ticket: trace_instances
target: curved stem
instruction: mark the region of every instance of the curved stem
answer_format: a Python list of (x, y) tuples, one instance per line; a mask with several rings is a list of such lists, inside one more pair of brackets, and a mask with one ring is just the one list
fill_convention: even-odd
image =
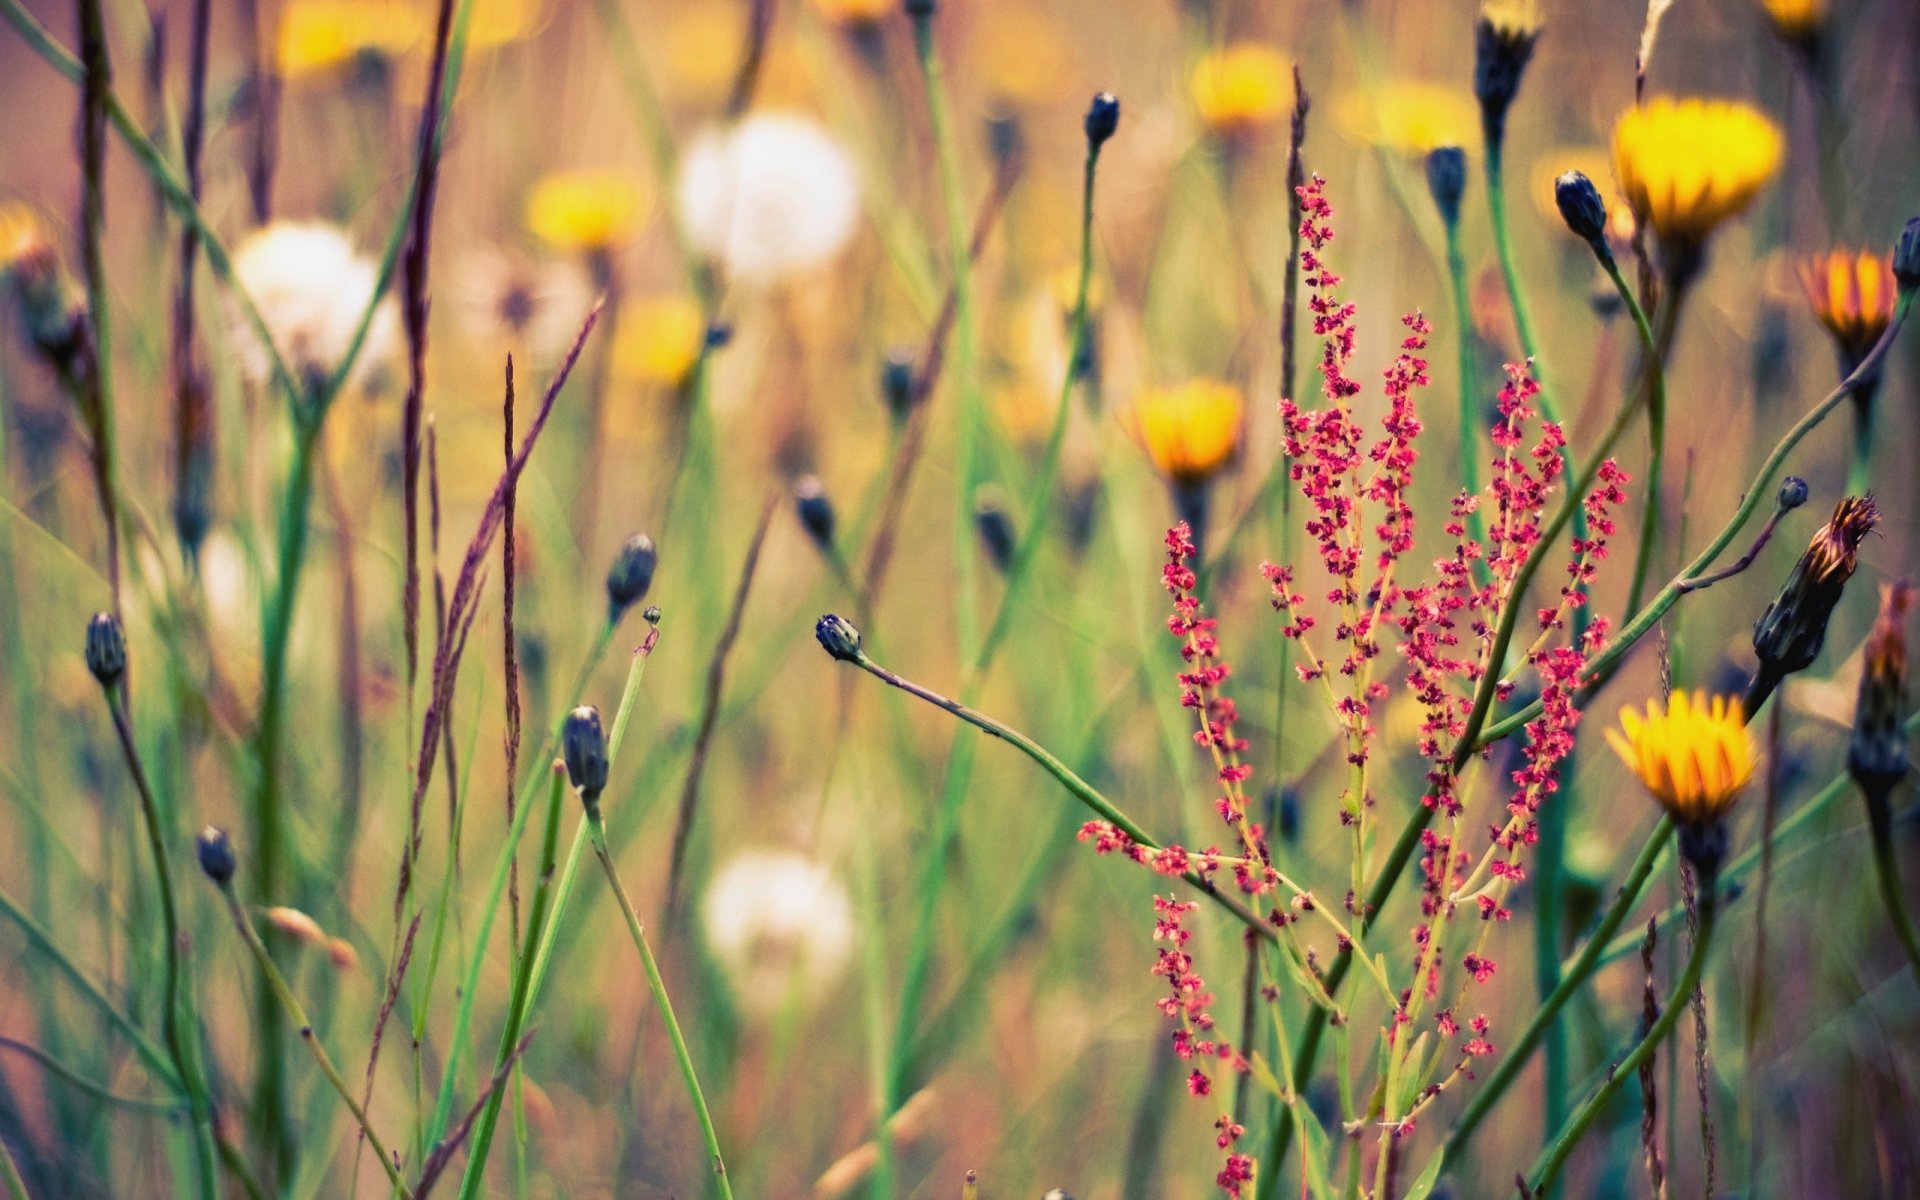
[(1649, 458), (1644, 482), (1645, 498), (1641, 527), (1625, 610), (1631, 612), (1639, 609), (1660, 529), (1662, 498), (1661, 488), (1664, 464), (1666, 403), (1665, 360), (1670, 354), (1685, 293), (1685, 282), (1677, 279), (1672, 282), (1659, 315), (1660, 328), (1657, 334), (1651, 329), (1644, 309), (1627, 285), (1609, 251), (1602, 256), (1602, 263), (1631, 312), (1642, 343), (1643, 371), (1648, 408)]
[(1920, 941), (1902, 895), (1888, 821), (1876, 815), (1873, 832), (1873, 853), (1879, 888), (1889, 918), (1916, 975), (1920, 977)]
[(680, 1027), (675, 1015), (658, 965), (633, 906), (624, 889), (608, 848), (604, 824), (598, 805), (587, 808), (586, 822), (591, 842), (619, 905), (628, 930), (641, 957), (652, 995), (665, 1023), (682, 1076), (695, 1110), (715, 1178), (723, 1200), (732, 1200), (732, 1190), (711, 1114)]
[(324, 1075), (350, 1111), (379, 1160), (396, 1194), (404, 1200), (412, 1200), (413, 1193), (401, 1175), (393, 1157), (373, 1129), (365, 1113), (317, 1037), (302, 1006), (277, 968), (230, 886), (223, 886), (221, 890), (237, 930), (258, 963), (272, 996), (296, 1025), (302, 1038)]
[(1553, 1181), (1570, 1153), (1619, 1089), (1638, 1072), (1689, 1009), (1689, 1000), (1698, 986), (1707, 956), (1716, 919), (1717, 905), (1712, 885), (1701, 888), (1699, 929), (1682, 975), (1667, 999), (1663, 1011), (1632, 1051), (1615, 1067), (1597, 1092), (1584, 1103), (1557, 1133), (1531, 1173), (1532, 1194), (1543, 1194)]

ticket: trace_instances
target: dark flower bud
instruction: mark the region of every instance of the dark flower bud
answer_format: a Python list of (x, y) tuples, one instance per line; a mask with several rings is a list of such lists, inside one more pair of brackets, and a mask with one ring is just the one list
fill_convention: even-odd
[(1476, 24), (1474, 90), (1481, 107), (1483, 128), (1490, 152), (1497, 153), (1503, 141), (1507, 112), (1517, 93), (1541, 30), (1536, 5), (1529, 0), (1491, 0), (1483, 5)]
[(988, 138), (990, 151), (995, 161), (1003, 164), (1020, 157), (1025, 152), (1025, 137), (1020, 119), (1016, 113), (995, 113), (988, 119)]
[(1277, 830), (1283, 842), (1291, 844), (1297, 840), (1299, 833), (1301, 799), (1299, 789), (1293, 786), (1286, 786), (1281, 789), (1278, 798), (1276, 817)]
[(634, 534), (623, 543), (616, 555), (608, 575), (606, 585), (609, 598), (611, 619), (617, 620), (632, 605), (644, 597), (649, 589), (657, 566), (657, 552), (651, 539), (646, 534)]
[(714, 350), (724, 348), (731, 343), (734, 333), (733, 326), (727, 322), (716, 320), (709, 323), (704, 334), (704, 343), (707, 349)]
[(836, 614), (829, 613), (822, 616), (816, 623), (816, 638), (829, 655), (840, 661), (857, 662), (861, 656), (861, 638), (859, 632), (852, 624)]
[(596, 707), (584, 705), (573, 709), (565, 721), (562, 740), (563, 758), (570, 780), (589, 810), (595, 808), (608, 780), (609, 768), (606, 742), (599, 711)]
[(1430, 192), (1445, 224), (1450, 228), (1458, 224), (1461, 202), (1467, 180), (1465, 151), (1459, 146), (1441, 146), (1431, 151), (1426, 158), (1426, 174)]
[(1687, 822), (1679, 824), (1677, 832), (1678, 846), (1683, 857), (1694, 870), (1699, 878), (1701, 891), (1710, 897), (1729, 846), (1728, 822), (1723, 819), (1700, 823)]
[(1012, 518), (999, 498), (988, 492), (977, 499), (975, 507), (975, 526), (989, 560), (1003, 575), (1010, 570), (1016, 552), (1017, 538)]
[(1580, 171), (1570, 170), (1557, 177), (1554, 184), (1556, 204), (1569, 230), (1599, 251), (1606, 250), (1605, 234), (1608, 216), (1604, 200), (1591, 179)]
[(935, 13), (937, 6), (936, 0), (904, 0), (904, 8), (908, 16), (917, 20), (930, 19)]
[(1867, 797), (1876, 835), (1890, 816), (1887, 801), (1892, 790), (1911, 770), (1903, 721), (1906, 704), (1906, 647), (1905, 624), (1916, 594), (1912, 584), (1904, 580), (1883, 589), (1880, 613), (1863, 649), (1864, 663), (1848, 754), (1848, 771)]
[(910, 414), (915, 401), (915, 374), (913, 361), (907, 351), (895, 350), (888, 355), (883, 363), (881, 379), (882, 394), (890, 414), (896, 423), (903, 423)]
[(1790, 574), (1789, 579), (1755, 624), (1753, 646), (1760, 663), (1743, 706), (1751, 717), (1785, 676), (1813, 664), (1822, 647), (1829, 619), (1857, 565), (1857, 548), (1878, 523), (1879, 515), (1872, 494), (1862, 497), (1847, 497), (1838, 504), (1830, 521), (1818, 531)]
[(798, 481), (795, 487), (796, 510), (801, 524), (818, 547), (824, 551), (830, 549), (833, 543), (836, 523), (835, 512), (822, 484), (816, 476), (805, 476)]
[(90, 671), (103, 686), (113, 686), (124, 673), (128, 661), (124, 633), (118, 618), (108, 612), (98, 612), (91, 617), (87, 626), (85, 644), (85, 661)]
[(1809, 487), (1805, 480), (1796, 476), (1789, 476), (1783, 481), (1777, 496), (1777, 508), (1783, 513), (1796, 509), (1804, 504), (1809, 497)]
[(1120, 103), (1117, 97), (1109, 92), (1100, 92), (1093, 97), (1085, 116), (1083, 126), (1090, 148), (1098, 149), (1116, 133), (1120, 117)]
[(1909, 292), (1920, 286), (1920, 216), (1908, 220), (1897, 240), (1892, 259), (1892, 271), (1901, 290)]
[(649, 605), (642, 613), (643, 620), (649, 625), (656, 626), (661, 622), (663, 613), (658, 605)]
[(217, 885), (224, 888), (230, 884), (236, 869), (235, 855), (227, 831), (209, 824), (199, 834), (196, 845), (198, 861), (205, 875)]

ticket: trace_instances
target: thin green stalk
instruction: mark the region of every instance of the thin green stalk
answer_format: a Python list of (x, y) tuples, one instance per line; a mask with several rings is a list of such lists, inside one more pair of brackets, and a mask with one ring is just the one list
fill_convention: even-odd
[[(537, 940), (544, 931), (556, 861), (563, 792), (563, 772), (549, 767), (550, 779), (539, 872), (527, 923), (526, 936), (529, 944)], [(506, 1092), (504, 1088), (491, 1089), (479, 1121), (471, 1136), (469, 1155), (459, 1194), (465, 1200), (477, 1196), (484, 1185), (485, 1166)], [(512, 1061), (525, 1024), (535, 957), (525, 951), (521, 955), (501, 1037), (496, 1069)]]
[(30, 1200), (20, 1172), (4, 1140), (0, 1140), (0, 1182), (4, 1182), (8, 1200)]
[(396, 1194), (404, 1200), (412, 1200), (413, 1193), (400, 1174), (394, 1159), (373, 1129), (364, 1111), (316, 1035), (303, 1008), (274, 963), (229, 883), (221, 885), (221, 891), (237, 930), (257, 961), (273, 995), (296, 1026), (322, 1072), (357, 1121), (369, 1145), (373, 1148)]
[(1875, 443), (1875, 398), (1869, 393), (1857, 398), (1853, 447), (1847, 475), (1847, 490), (1850, 495), (1865, 495), (1871, 487), (1871, 461)]
[(1648, 409), (1649, 454), (1644, 482), (1645, 504), (1625, 611), (1638, 611), (1660, 533), (1665, 442), (1666, 391), (1665, 386), (1665, 361), (1671, 351), (1685, 292), (1684, 282), (1674, 281), (1659, 312), (1660, 327), (1656, 334), (1650, 327), (1644, 309), (1632, 295), (1610, 253), (1602, 261), (1621, 296), (1625, 299), (1641, 338)]
[[(850, 661), (877, 678), (939, 708), (1022, 751), (1055, 778), (1069, 793), (1141, 846), (1153, 850), (1161, 845), (1096, 789), (1040, 745), (1013, 728), (898, 675), (857, 653)], [(1210, 882), (1191, 870), (1181, 877), (1267, 940), (1277, 940), (1271, 925), (1237, 899), (1215, 888)]]
[(698, 1119), (711, 1167), (723, 1200), (732, 1200), (732, 1190), (710, 1111), (679, 1024), (676, 1018), (658, 965), (633, 906), (625, 891), (608, 848), (603, 818), (596, 802), (587, 807), (586, 823), (593, 848), (603, 868), (642, 961), (653, 998), (666, 1026), (681, 1074)]
[[(1445, 256), (1455, 320), (1458, 361), (1459, 454), (1457, 463), (1463, 492), (1476, 497), (1480, 491), (1481, 418), (1477, 408), (1478, 401), (1476, 357), (1473, 344), (1473, 325), (1466, 270), (1458, 219), (1445, 220)], [(1467, 516), (1469, 536), (1485, 545), (1484, 519), (1477, 508)], [(1484, 583), (1490, 571), (1483, 559), (1475, 559), (1476, 576)]]
[(83, 107), (81, 123), (83, 182), (82, 211), (82, 243), (89, 320), (92, 338), (92, 378), (86, 381), (86, 408), (105, 536), (108, 576), (115, 616), (123, 616), (114, 396), (112, 382), (112, 325), (105, 264), (105, 121), (111, 78), (102, 0), (79, 0), (78, 9), (83, 61)]
[[(217, 1190), (212, 1129), (212, 1104), (197, 1062), (190, 1048), (190, 1031), (198, 1026), (191, 986), (183, 987), (182, 955), (183, 947), (167, 842), (157, 803), (142, 764), (132, 728), (118, 686), (106, 683), (102, 688), (139, 799), (160, 895), (164, 946), (165, 986), (163, 1025), (165, 1043), (188, 1098), (194, 1131), (193, 1143), (201, 1197), (212, 1200)], [(183, 1009), (188, 1019), (183, 1026)]]
[(1674, 1028), (1681, 1016), (1689, 1011), (1689, 1001), (1700, 982), (1716, 921), (1717, 899), (1712, 884), (1701, 889), (1699, 904), (1699, 928), (1685, 967), (1661, 1013), (1634, 1049), (1616, 1065), (1597, 1092), (1560, 1128), (1530, 1173), (1532, 1194), (1543, 1194), (1552, 1185), (1565, 1160), (1620, 1088), (1640, 1070)]
[(1920, 941), (1902, 894), (1890, 831), (1885, 822), (1877, 821), (1871, 841), (1878, 885), (1887, 913), (1916, 976), (1920, 978)]

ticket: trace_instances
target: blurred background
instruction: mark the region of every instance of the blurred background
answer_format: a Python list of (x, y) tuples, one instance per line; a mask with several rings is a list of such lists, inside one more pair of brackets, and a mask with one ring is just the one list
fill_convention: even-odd
[[(1294, 68), (1310, 99), (1300, 160), (1327, 180), (1337, 237), (1325, 253), (1357, 308), (1360, 414), (1382, 411), (1376, 380), (1420, 309), (1434, 322), (1414, 564), (1448, 553), (1442, 515), (1459, 485), (1457, 338), (1468, 337), (1488, 409), (1521, 356), (1488, 222), (1473, 89), (1475, 5), (1231, 0), (947, 0), (932, 27), (949, 95), (963, 205), (985, 213), (966, 332), (926, 397), (905, 397), (894, 361), (919, 367), (948, 293), (950, 246), (913, 25), (894, 6), (853, 0), (477, 0), (449, 117), (429, 262), (424, 407), (434, 432), (438, 541), (427, 547), (422, 662), (432, 661), (435, 573), (449, 591), (502, 468), (502, 376), (510, 352), (522, 431), (596, 297), (607, 299), (518, 488), (516, 625), (525, 766), (574, 700), (616, 708), (645, 626), (634, 610), (597, 653), (621, 543), (646, 532), (658, 547), (653, 654), (604, 801), (618, 865), (658, 953), (742, 1195), (950, 1195), (969, 1168), (991, 1195), (1207, 1196), (1218, 1106), (1192, 1102), (1155, 1010), (1151, 897), (1159, 880), (1072, 840), (1086, 813), (1026, 759), (832, 661), (812, 643), (812, 622), (834, 610), (860, 623), (876, 661), (951, 696), (1008, 589), (983, 501), (1013, 527), (1039, 530), (1003, 646), (972, 700), (1039, 740), (1164, 839), (1214, 838), (1206, 758), (1192, 746), (1158, 573), (1180, 488), (1128, 415), (1157, 391), (1207, 378), (1241, 401), (1233, 452), (1209, 480), (1205, 592), (1291, 873), (1337, 889), (1347, 869), (1334, 724), (1315, 693), (1280, 686), (1279, 621), (1257, 567), (1300, 549), (1276, 488)], [(263, 607), (291, 448), (220, 278), (203, 269), (196, 300), (212, 434), (203, 472), (183, 501), (170, 359), (180, 224), (115, 137), (108, 142), (105, 219), (133, 720), (170, 824), (177, 890), (221, 1116), (240, 1134), (258, 1056), (253, 969), (187, 839), (211, 821), (246, 848)], [(1782, 168), (1743, 217), (1715, 235), (1669, 362), (1664, 580), (1730, 517), (1774, 441), (1838, 380), (1830, 339), (1799, 278), (1808, 257), (1837, 247), (1883, 249), (1920, 205), (1920, 11), (1901, 0), (1832, 0), (1812, 56), (1755, 0), (1686, 0), (1665, 16), (1646, 91), (1743, 99), (1785, 132)], [(291, 978), (350, 1081), (358, 1081), (393, 949), (424, 684), (409, 695), (402, 611), (402, 399), (408, 388), (400, 313), (382, 309), (319, 440), (319, 480), (290, 640), (285, 809), (290, 882), (274, 902), (306, 912), (339, 946), (273, 933)], [(159, 1028), (161, 945), (135, 797), (81, 644), (87, 615), (110, 604), (86, 430), (12, 307), (0, 318), (0, 886), (29, 920), (129, 1016)], [(1726, 914), (1707, 991), (1721, 1193), (1756, 1196), (1920, 1195), (1920, 993), (1871, 889), (1864, 813), (1851, 793), (1782, 843), (1762, 926), (1750, 904)], [(270, 323), (307, 331), (319, 362), (368, 297), (416, 159), (436, 7), (423, 1), (218, 0), (212, 6), (201, 202)], [(558, 926), (489, 1195), (688, 1196), (703, 1188), (700, 1142), (673, 1057), (610, 894), (590, 861)], [(1610, 288), (1553, 208), (1551, 178), (1578, 166), (1610, 196), (1615, 119), (1632, 105), (1644, 10), (1550, 0), (1505, 149), (1512, 240), (1550, 380), (1574, 445), (1590, 444), (1632, 382), (1638, 346)], [(188, 1195), (181, 1119), (154, 1109), (156, 1084), (95, 1005), (14, 920), (0, 933), (0, 1130), (34, 1196)], [(445, 914), (443, 962), (389, 1026), (371, 1115), (410, 1147), (422, 1085), (430, 1108), (467, 964), (483, 951), (462, 1107), (484, 1080), (512, 990), (508, 936), (472, 945), (506, 826), (500, 549), (494, 546), (448, 726), (457, 770), (429, 790), (419, 871)], [(1852, 447), (1844, 408), (1808, 437), (1786, 468), (1812, 487), (1749, 573), (1682, 602), (1592, 706), (1568, 788), (1565, 931), (1569, 950), (1659, 816), (1597, 733), (1659, 687), (1664, 644), (1675, 687), (1743, 686), (1752, 621), (1843, 489)], [(1914, 571), (1917, 339), (1893, 348), (1869, 473), (1884, 521), (1834, 619), (1823, 659), (1786, 689), (1764, 732), (1778, 815), (1842, 768), (1859, 648), (1881, 583)], [(69, 271), (80, 272), (79, 92), (13, 30), (0, 34), (0, 203), (32, 216)], [(135, 124), (177, 158), (193, 4), (110, 0), (114, 86)], [(279, 1190), (316, 1197), (386, 1185), (297, 1046), (286, 1052), (299, 1151)], [(1095, 91), (1120, 97), (1122, 117), (1101, 157), (1093, 211), (1090, 336), (1056, 478), (1040, 511), (1029, 508), (1069, 366), (1085, 142), (1080, 121)], [(1528, 1069), (1444, 1186), (1495, 1195), (1532, 1160), (1544, 1133), (1538, 1067)], [(1572, 1084), (1584, 1095), (1638, 1021), (1642, 971), (1629, 955), (1567, 1009)], [(1643, 1195), (1637, 1100), (1620, 1104), (1570, 1162), (1567, 1193)], [(1670, 1182), (1678, 1195), (1704, 1184), (1688, 1024), (1661, 1060)], [(1381, 717), (1378, 796), (1389, 830), (1422, 791), (1417, 712), (1397, 694)], [(1471, 329), (1459, 328), (1425, 155), (1464, 146), (1471, 169), (1460, 222)], [(1530, 893), (1495, 936), (1494, 1044), (1535, 1005)], [(1194, 920), (1219, 1016), (1239, 1029), (1238, 932), (1210, 912)], [(250, 243), (272, 221), (327, 222), (352, 249)], [(899, 1062), (897, 1141), (882, 1163), (874, 1144), (877, 1073)], [(1618, 622), (1642, 482), (1594, 607)], [(66, 46), (78, 47), (74, 11), (50, 0), (23, 6)], [(976, 465), (962, 460), (956, 390), (976, 389)], [(1256, 47), (1229, 86), (1201, 84), (1210, 55)], [(1303, 329), (1295, 387), (1313, 403), (1318, 346)], [(1423, 1119), (1419, 1145), (1445, 1130), (1470, 1084)], [(1733, 829), (1745, 849), (1763, 822), (1757, 787)], [(1678, 896), (1669, 863), (1637, 920)], [(771, 15), (757, 66), (742, 70), (753, 22)], [(531, 892), (538, 822), (521, 847), (522, 892)], [(876, 583), (874, 531), (891, 527), (892, 556)], [(1920, 856), (1912, 820), (1895, 822), (1902, 861)], [(1646, 455), (1631, 431), (1619, 452), (1636, 478)], [(684, 861), (669, 898), (676, 827), (686, 818)], [(919, 1002), (903, 1013), (905, 977), (924, 964)], [(1483, 782), (1468, 800), (1493, 814), (1504, 799)]]

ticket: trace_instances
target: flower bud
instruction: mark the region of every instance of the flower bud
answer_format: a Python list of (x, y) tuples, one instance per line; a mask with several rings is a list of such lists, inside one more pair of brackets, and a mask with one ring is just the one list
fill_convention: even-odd
[(824, 551), (830, 550), (833, 544), (836, 524), (835, 512), (822, 484), (817, 477), (809, 475), (800, 479), (795, 486), (796, 511), (801, 524), (818, 547)]
[(235, 873), (236, 861), (230, 839), (225, 830), (208, 824), (200, 833), (197, 840), (197, 855), (201, 868), (208, 878), (222, 888), (228, 887)]
[(975, 526), (990, 561), (1004, 576), (1010, 569), (1016, 552), (1017, 538), (1012, 519), (1002, 502), (995, 496), (985, 493), (975, 503)]
[(1829, 619), (1857, 565), (1857, 548), (1878, 523), (1879, 515), (1872, 495), (1843, 498), (1829, 522), (1818, 531), (1793, 569), (1786, 583), (1755, 624), (1752, 644), (1760, 663), (1743, 707), (1751, 717), (1783, 678), (1814, 663), (1822, 647)]
[(1867, 798), (1875, 825), (1888, 818), (1887, 800), (1893, 788), (1911, 771), (1903, 722), (1906, 705), (1906, 649), (1905, 624), (1916, 594), (1912, 584), (1904, 580), (1883, 589), (1880, 614), (1863, 647), (1863, 669), (1848, 754), (1848, 770)]
[(1920, 285), (1920, 216), (1908, 220), (1897, 240), (1892, 259), (1892, 269), (1901, 291), (1911, 292)]
[(1715, 820), (1704, 823), (1683, 823), (1678, 826), (1677, 841), (1682, 856), (1697, 874), (1703, 894), (1711, 895), (1729, 846), (1728, 821)]
[(609, 598), (611, 619), (616, 620), (633, 604), (643, 598), (649, 589), (657, 566), (657, 552), (651, 539), (644, 534), (634, 534), (623, 543), (616, 555), (608, 575), (606, 585)]
[(573, 787), (578, 791), (589, 811), (595, 809), (608, 780), (609, 770), (606, 742), (599, 711), (594, 706), (584, 705), (573, 709), (564, 723), (562, 742), (564, 762)]
[(1445, 224), (1450, 228), (1458, 224), (1462, 197), (1467, 181), (1465, 152), (1461, 147), (1448, 145), (1435, 148), (1426, 158), (1426, 174), (1430, 192)]
[(908, 16), (916, 20), (922, 20), (930, 18), (934, 15), (937, 7), (936, 0), (904, 0), (904, 8)]
[(1796, 476), (1789, 476), (1783, 481), (1777, 496), (1777, 507), (1782, 513), (1794, 510), (1803, 505), (1809, 497), (1809, 487), (1805, 480)]
[(98, 612), (91, 617), (87, 625), (84, 654), (86, 663), (90, 671), (103, 686), (113, 686), (124, 674), (127, 662), (126, 644), (123, 630), (118, 618), (109, 612)]
[(1497, 153), (1503, 141), (1507, 111), (1516, 95), (1541, 30), (1536, 0), (1488, 0), (1482, 6), (1475, 28), (1476, 40), (1474, 90), (1481, 107), (1483, 126), (1490, 152)]
[(662, 611), (658, 605), (649, 605), (642, 613), (643, 620), (651, 626), (658, 626), (662, 619)]
[(849, 622), (836, 614), (829, 613), (822, 616), (816, 624), (816, 638), (829, 655), (840, 661), (857, 662), (861, 657), (861, 638), (857, 629)]
[(881, 379), (883, 397), (892, 419), (897, 423), (904, 423), (915, 404), (915, 375), (913, 362), (908, 352), (896, 349), (888, 355), (883, 363)]
[(1556, 204), (1570, 231), (1597, 249), (1606, 248), (1605, 235), (1608, 216), (1604, 200), (1591, 179), (1580, 171), (1570, 170), (1557, 177), (1554, 186)]
[(1120, 115), (1120, 102), (1112, 92), (1100, 92), (1093, 97), (1085, 116), (1083, 126), (1090, 148), (1097, 150), (1117, 132)]

